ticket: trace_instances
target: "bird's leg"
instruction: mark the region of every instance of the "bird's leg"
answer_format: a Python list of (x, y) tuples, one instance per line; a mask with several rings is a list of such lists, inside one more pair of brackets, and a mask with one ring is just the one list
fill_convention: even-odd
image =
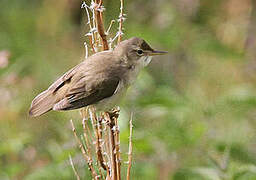
[(114, 108), (109, 111), (107, 111), (108, 115), (109, 113), (110, 119), (117, 118), (119, 117), (120, 111), (120, 106), (119, 108), (118, 106)]

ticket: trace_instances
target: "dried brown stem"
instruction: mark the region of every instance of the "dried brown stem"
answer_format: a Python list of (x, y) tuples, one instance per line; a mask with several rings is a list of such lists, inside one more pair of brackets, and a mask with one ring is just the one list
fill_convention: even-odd
[(112, 27), (115, 22), (115, 20), (111, 20), (109, 27), (108, 26), (106, 34), (108, 35)]
[[(90, 131), (88, 127), (88, 123), (87, 125), (88, 122), (87, 117), (86, 113), (87, 115), (87, 111), (84, 107), (81, 111), (82, 116), (82, 120), (83, 134), (84, 136), (87, 149), (87, 152), (90, 157), (92, 157), (91, 154), (91, 149), (90, 145), (92, 137), (90, 133)], [(87, 134), (88, 132), (88, 136)]]
[[(105, 161), (110, 162), (110, 151), (109, 144), (108, 127), (107, 123), (105, 122), (104, 137), (105, 144), (104, 148), (105, 146), (105, 150), (106, 154), (105, 155), (107, 159), (107, 160)], [(102, 118), (106, 121), (105, 116), (104, 118), (104, 114), (103, 113)], [(109, 164), (111, 163), (108, 163), (107, 167), (109, 168)], [(109, 172), (110, 169), (108, 169), (109, 174), (110, 174), (110, 170)]]
[(128, 161), (127, 176), (127, 180), (130, 180), (130, 172), (132, 164), (132, 132), (133, 124), (132, 126), (133, 115), (131, 115), (130, 122), (129, 121), (130, 126), (130, 130), (129, 141), (129, 146), (128, 157)]
[(114, 127), (115, 135), (115, 145), (116, 157), (116, 161), (117, 175), (117, 179), (120, 180), (121, 178), (121, 166), (120, 151), (120, 141), (119, 136), (120, 136), (119, 132), (120, 133), (118, 124), (117, 119), (118, 118), (114, 117), (113, 118), (115, 124), (114, 125), (115, 129)]
[(104, 170), (108, 170), (107, 169), (106, 163), (107, 164), (104, 158), (103, 153), (104, 151), (102, 147), (102, 140), (103, 142), (102, 135), (102, 121), (103, 120), (99, 119), (98, 124), (98, 129), (97, 127), (98, 133), (98, 140), (97, 138), (98, 144), (98, 149), (97, 153), (99, 161), (100, 161), (101, 166)]
[(96, 19), (97, 29), (102, 41), (103, 49), (104, 50), (108, 50), (109, 48), (107, 40), (107, 36), (104, 29), (103, 19), (102, 15), (102, 11), (99, 10), (99, 9), (102, 5), (103, 1), (102, 3), (102, 0), (96, 0), (96, 4), (99, 5), (95, 7), (94, 12), (95, 10)]
[[(96, 37), (95, 39), (95, 34), (93, 30), (94, 27), (92, 26), (95, 25), (91, 23), (91, 18), (87, 5), (86, 4), (84, 8), (85, 8), (88, 21), (87, 23), (89, 26), (90, 31), (91, 35), (89, 35), (89, 40), (91, 47), (91, 48), (94, 54), (95, 53), (96, 53), (95, 49), (94, 44)], [(94, 19), (93, 22), (94, 24)]]
[(89, 110), (90, 111), (90, 115), (92, 122), (91, 120), (94, 130), (94, 132), (96, 140), (96, 144), (95, 148), (97, 156), (97, 159), (102, 168), (105, 170), (107, 169), (106, 164), (106, 162), (104, 160), (101, 146), (101, 142), (100, 142), (102, 138), (102, 136), (100, 126), (98, 121), (97, 123), (97, 119), (96, 115), (95, 110), (92, 106)]
[(122, 39), (122, 35), (123, 23), (124, 18), (123, 9), (123, 0), (120, 0), (120, 8), (119, 23), (119, 30), (118, 43), (120, 43)]
[(96, 53), (93, 42), (93, 36), (89, 36), (89, 40), (92, 51), (93, 54)]
[[(100, 116), (97, 116), (94, 107), (86, 107), (88, 108), (81, 111), (82, 119), (83, 135), (80, 139), (78, 136), (72, 120), (71, 121), (72, 129), (75, 137), (83, 156), (89, 167), (89, 169), (92, 175), (93, 179), (120, 180), (121, 178), (121, 165), (120, 142), (120, 135), (118, 123), (119, 109), (109, 112), (104, 113)], [(102, 50), (107, 50), (112, 47), (111, 45), (116, 39), (118, 43), (122, 40), (122, 34), (124, 17), (123, 10), (123, 0), (120, 0), (121, 3), (119, 19), (119, 29), (114, 38), (110, 41), (109, 45), (107, 41), (107, 36), (109, 33), (112, 26), (115, 21), (112, 20), (106, 33), (104, 29), (103, 14), (103, 0), (93, 0), (90, 7), (85, 4), (82, 7), (86, 9), (86, 13), (88, 18), (88, 23), (90, 31), (87, 35), (88, 39), (88, 48), (86, 43), (86, 54), (88, 55), (87, 51), (90, 50), (92, 54), (96, 53)], [(129, 156), (128, 154), (129, 163), (127, 173), (127, 178), (130, 179), (130, 174), (132, 155), (132, 144), (131, 140), (132, 132), (132, 125), (130, 120), (130, 127)], [(77, 179), (80, 178), (77, 173), (72, 161), (71, 165)], [(97, 162), (95, 166), (94, 164), (95, 160)]]
[(86, 151), (80, 139), (78, 138), (75, 127), (72, 120), (70, 120), (70, 121), (72, 128), (73, 133), (78, 144), (83, 156), (87, 163), (92, 174), (92, 177), (95, 179), (97, 179), (97, 174), (93, 166), (93, 162), (91, 158), (91, 157), (86, 154)]
[(113, 126), (114, 128), (114, 123), (110, 117), (110, 115), (106, 112), (104, 115), (105, 120), (107, 121), (108, 129), (109, 146), (110, 152), (111, 171), (111, 176), (112, 180), (117, 180), (117, 175), (116, 160), (115, 143), (115, 138), (114, 131)]
[[(91, 149), (92, 136), (90, 132), (90, 130), (88, 126), (88, 121), (87, 108), (86, 110), (85, 108), (81, 110), (82, 114), (82, 118), (83, 118), (82, 122), (83, 132), (83, 136), (85, 140), (86, 148), (87, 146), (86, 151), (88, 156), (92, 159), (93, 159), (92, 156), (93, 158), (92, 154)], [(103, 172), (99, 171), (101, 176), (102, 178), (102, 173)], [(90, 136), (91, 140), (90, 141), (88, 136)]]

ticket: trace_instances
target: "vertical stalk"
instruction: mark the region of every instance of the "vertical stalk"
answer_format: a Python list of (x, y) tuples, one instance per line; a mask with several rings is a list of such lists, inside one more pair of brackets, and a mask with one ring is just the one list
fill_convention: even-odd
[(103, 10), (100, 9), (102, 5), (102, 0), (96, 0), (96, 3), (97, 5), (94, 10), (95, 11), (96, 19), (97, 29), (102, 41), (103, 49), (104, 50), (108, 50), (109, 48), (107, 40), (107, 36), (105, 32), (104, 27), (102, 13)]
[(120, 8), (119, 23), (119, 33), (118, 31), (119, 35), (118, 38), (118, 42), (119, 44), (122, 40), (122, 36), (123, 32), (122, 34), (123, 24), (124, 17), (123, 10), (123, 0), (120, 0)]

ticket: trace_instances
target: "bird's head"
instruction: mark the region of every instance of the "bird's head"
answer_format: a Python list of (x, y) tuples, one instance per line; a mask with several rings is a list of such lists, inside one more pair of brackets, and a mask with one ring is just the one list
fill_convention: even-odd
[(132, 64), (137, 65), (147, 66), (150, 62), (152, 58), (152, 56), (158, 55), (162, 55), (168, 53), (164, 51), (157, 51), (153, 49), (148, 45), (146, 41), (140, 38), (136, 37), (133, 37), (129, 39), (121, 42), (114, 50), (114, 52), (125, 58), (126, 58), (127, 62)]

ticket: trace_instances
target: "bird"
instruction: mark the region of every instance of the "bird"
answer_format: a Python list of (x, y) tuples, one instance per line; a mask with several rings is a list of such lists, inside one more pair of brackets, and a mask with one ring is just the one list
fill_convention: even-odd
[(55, 111), (64, 111), (77, 109), (91, 105), (95, 107), (97, 111), (106, 111), (116, 106), (125, 94), (129, 86), (133, 84), (141, 70), (150, 63), (152, 56), (166, 54), (166, 51), (157, 51), (151, 48), (147, 42), (141, 38), (133, 37), (132, 38), (122, 41), (112, 50), (101, 51), (89, 57), (68, 71), (54, 82), (49, 88), (35, 97), (31, 104), (29, 115), (33, 117), (39, 116), (52, 110)]

